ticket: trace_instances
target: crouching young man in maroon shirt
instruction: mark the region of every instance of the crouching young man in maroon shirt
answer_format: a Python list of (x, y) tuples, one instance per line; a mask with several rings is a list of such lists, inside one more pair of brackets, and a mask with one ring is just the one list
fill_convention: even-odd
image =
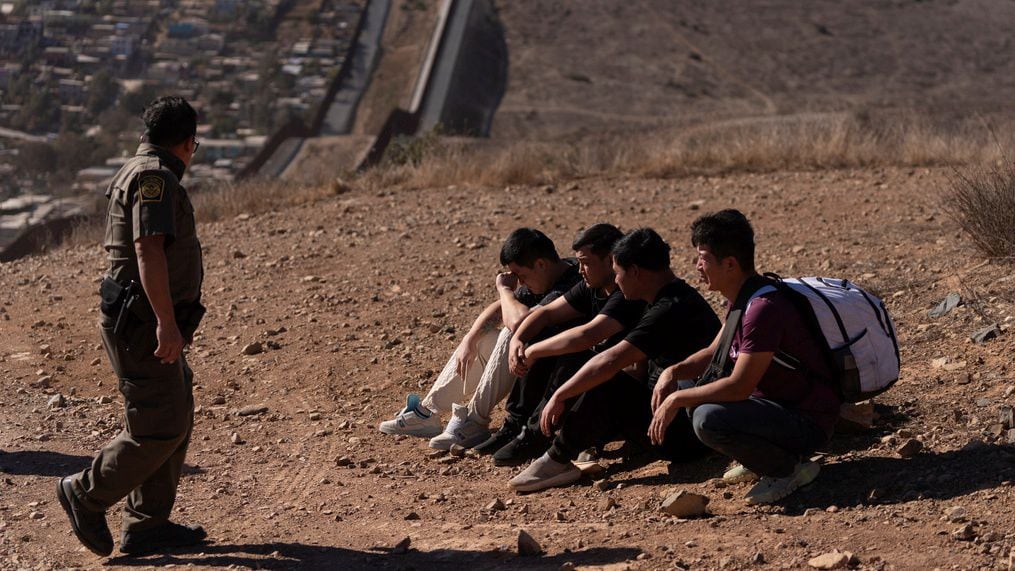
[[(773, 503), (815, 480), (820, 467), (807, 458), (831, 436), (841, 405), (821, 346), (787, 295), (777, 290), (754, 297), (744, 310), (729, 353), (733, 371), (709, 383), (677, 391), (678, 379), (696, 378), (704, 373), (720, 343), (721, 331), (712, 344), (663, 372), (653, 392), (652, 405), (654, 413), (648, 436), (660, 445), (672, 420), (684, 406), (692, 410), (692, 426), (700, 441), (739, 463), (723, 476), (729, 482), (760, 480), (745, 496), (748, 504)], [(696, 266), (708, 290), (721, 292), (731, 307), (741, 294), (756, 291), (763, 282), (754, 267), (754, 232), (749, 222), (741, 212), (730, 209), (701, 217), (692, 224), (692, 242), (698, 253)], [(785, 367), (775, 354), (792, 355), (800, 364), (794, 368)]]

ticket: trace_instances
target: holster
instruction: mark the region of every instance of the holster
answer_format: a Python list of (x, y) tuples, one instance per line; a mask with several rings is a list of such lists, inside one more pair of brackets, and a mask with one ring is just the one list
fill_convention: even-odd
[(99, 291), (101, 299), (100, 308), (102, 313), (114, 319), (113, 332), (125, 351), (134, 352), (154, 351), (155, 336), (152, 315), (141, 285), (131, 279), (125, 286), (108, 277), (104, 277), (100, 285)]

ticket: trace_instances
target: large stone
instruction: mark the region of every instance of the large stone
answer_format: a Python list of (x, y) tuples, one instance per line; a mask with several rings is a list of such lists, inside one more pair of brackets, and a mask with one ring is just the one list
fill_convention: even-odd
[(539, 556), (543, 551), (539, 543), (529, 534), (523, 529), (519, 529), (517, 545), (518, 543), (518, 552), (520, 556)]
[(950, 293), (934, 308), (928, 312), (929, 317), (936, 318), (944, 316), (962, 303), (962, 299), (959, 293)]
[(662, 503), (660, 509), (664, 512), (681, 518), (696, 517), (706, 514), (706, 507), (710, 500), (707, 496), (686, 491), (687, 490), (680, 490), (666, 498)]
[(808, 565), (813, 568), (826, 570), (839, 569), (846, 567), (851, 559), (851, 554), (840, 552), (836, 550), (832, 552), (823, 554), (813, 558), (808, 561)]
[(872, 428), (875, 420), (875, 415), (874, 404), (870, 401), (865, 401), (858, 403), (845, 403), (840, 406), (840, 414), (836, 429), (837, 432), (862, 432)]
[(1005, 429), (1010, 429), (1015, 428), (1015, 408), (1006, 406), (1000, 409), (999, 417), (999, 421)]
[(900, 457), (905, 458), (911, 458), (918, 454), (923, 448), (923, 443), (915, 438), (909, 438), (897, 451)]
[(401, 540), (392, 548), (391, 553), (394, 554), (404, 554), (408, 552), (411, 542), (411, 538), (407, 536)]
[(1001, 334), (1001, 329), (996, 323), (980, 329), (971, 334), (970, 339), (976, 343), (982, 344), (989, 340), (996, 338)]
[(66, 406), (66, 400), (63, 395), (58, 393), (50, 397), (48, 401), (48, 407), (51, 409), (62, 408)]
[(263, 353), (264, 349), (262, 344), (256, 341), (243, 347), (242, 352), (243, 355), (253, 356), (258, 354)]
[(249, 405), (239, 409), (235, 412), (239, 416), (249, 416), (261, 414), (265, 413), (269, 410), (267, 405), (261, 404), (255, 405)]

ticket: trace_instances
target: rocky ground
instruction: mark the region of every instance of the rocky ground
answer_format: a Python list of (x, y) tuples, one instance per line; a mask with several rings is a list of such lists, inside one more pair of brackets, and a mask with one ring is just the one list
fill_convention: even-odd
[[(940, 207), (949, 172), (921, 169), (880, 170), (731, 175), (674, 180), (586, 179), (533, 188), (449, 188), (375, 193), (359, 190), (288, 210), (203, 225), (209, 316), (188, 358), (196, 374), (197, 421), (175, 518), (205, 524), (215, 542), (197, 549), (138, 559), (94, 557), (76, 542), (53, 492), (57, 477), (84, 468), (95, 450), (121, 429), (121, 400), (96, 332), (96, 287), (105, 264), (98, 248), (67, 249), (0, 267), (0, 569), (179, 565), (222, 567), (369, 569), (546, 568), (681, 569), (791, 568), (845, 563), (865, 569), (1011, 569), (1015, 532), (1015, 461), (1010, 423), (1000, 422), (1005, 407), (1015, 404), (1011, 329), (1015, 307), (1012, 266), (987, 263)], [(486, 458), (436, 456), (418, 439), (383, 436), (375, 426), (400, 409), (407, 390), (424, 391), (482, 305), (491, 300), (499, 241), (517, 225), (538, 225), (564, 249), (581, 226), (606, 219), (628, 229), (650, 224), (673, 243), (676, 272), (696, 284), (687, 227), (699, 213), (731, 205), (746, 211), (757, 226), (760, 268), (786, 275), (851, 276), (885, 299), (898, 325), (904, 364), (899, 385), (876, 400), (874, 428), (837, 436), (823, 455), (819, 480), (775, 507), (753, 508), (742, 503), (746, 485), (725, 487), (717, 480), (727, 462), (717, 457), (678, 467), (659, 462), (627, 468), (613, 460), (604, 479), (535, 495), (515, 496), (505, 483), (518, 469), (493, 467)], [(660, 512), (660, 501), (679, 489), (710, 497), (707, 517), (682, 519)], [(531, 535), (545, 554), (521, 557), (516, 552), (520, 529)], [(961, 295), (964, 303), (939, 318), (927, 313), (951, 292)], [(976, 344), (969, 335), (993, 322), (999, 324), (999, 337)], [(923, 444), (915, 455), (899, 453), (911, 438)], [(116, 536), (119, 524), (113, 508), (110, 521)]]

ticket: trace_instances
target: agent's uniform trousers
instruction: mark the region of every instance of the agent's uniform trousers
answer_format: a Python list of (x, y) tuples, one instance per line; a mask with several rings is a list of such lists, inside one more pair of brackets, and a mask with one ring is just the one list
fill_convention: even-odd
[[(105, 510), (123, 498), (127, 498), (123, 519), (123, 531), (140, 531), (158, 526), (168, 521), (176, 496), (176, 492), (192, 431), (194, 404), (192, 390), (193, 374), (183, 354), (174, 364), (162, 364), (142, 340), (135, 340), (144, 350), (126, 351), (123, 343), (113, 335), (113, 319), (105, 315), (100, 325), (102, 340), (119, 383), (125, 406), (125, 429), (98, 452), (90, 467), (74, 477), (72, 487), (76, 496), (86, 507), (96, 510)], [(148, 339), (154, 338), (155, 324), (136, 333)]]

